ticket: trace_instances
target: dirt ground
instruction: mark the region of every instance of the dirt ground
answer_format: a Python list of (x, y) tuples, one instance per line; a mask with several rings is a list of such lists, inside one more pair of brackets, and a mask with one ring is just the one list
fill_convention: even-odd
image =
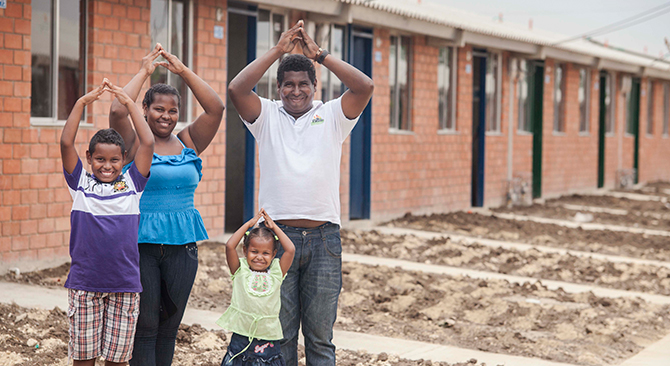
[(666, 198), (670, 196), (670, 182), (657, 181), (659, 182), (653, 182), (647, 183), (644, 187), (636, 189), (620, 189), (616, 191), (628, 192), (666, 197)]
[[(548, 200), (545, 204), (535, 204), (528, 206), (505, 207), (493, 209), (494, 212), (502, 212), (564, 220), (575, 221), (577, 216), (585, 214), (591, 215), (592, 221), (588, 222), (645, 228), (670, 231), (670, 205), (655, 201), (635, 201), (610, 197), (586, 196), (574, 195), (557, 199)], [(626, 215), (570, 209), (563, 206), (564, 204), (608, 208), (614, 208), (627, 211)]]
[[(368, 266), (346, 262), (343, 267), (343, 286), (336, 328), (346, 330), (517, 355), (588, 365), (616, 364), (638, 352), (645, 346), (658, 339), (670, 330), (670, 308), (649, 304), (639, 299), (616, 299), (600, 298), (588, 293), (573, 295), (560, 291), (549, 291), (539, 283), (520, 286), (501, 281), (486, 281), (405, 271), (395, 268)], [(230, 285), (222, 244), (205, 242), (199, 249), (200, 266), (189, 305), (196, 308), (223, 312), (228, 305)], [(195, 326), (181, 330), (175, 365), (199, 364), (204, 365), (218, 365), (225, 350), (225, 335), (221, 332), (210, 332)], [(61, 335), (31, 336), (36, 339), (59, 338), (65, 347), (67, 325), (62, 311), (43, 312), (52, 318), (54, 332)], [(340, 351), (339, 364), (380, 364), (382, 356)], [(47, 277), (37, 273), (23, 276), (32, 282), (60, 286), (56, 280), (66, 274), (50, 270)], [(25, 356), (27, 351), (23, 346), (27, 340), (18, 340), (16, 348), (5, 350), (0, 345), (0, 352), (10, 351)], [(354, 245), (353, 233), (345, 232), (345, 248)], [(411, 246), (412, 239), (404, 238), (410, 253), (421, 250)], [(400, 361), (394, 364), (419, 365), (418, 361)], [(0, 323), (6, 326), (15, 322), (0, 318)], [(434, 243), (437, 250), (448, 249)], [(18, 323), (10, 328), (20, 329), (22, 325)], [(381, 241), (400, 240), (384, 237)]]
[(602, 287), (666, 295), (670, 296), (670, 268), (630, 263), (614, 263), (597, 259), (541, 252), (537, 250), (522, 251), (497, 248), (475, 244), (464, 244), (445, 238), (428, 240), (409, 235), (398, 236), (381, 234), (377, 232), (343, 230), (341, 235), (344, 252), (400, 259), (417, 262), (452, 266), (499, 273), (575, 283), (593, 284)]
[[(51, 365), (64, 366), (68, 365), (67, 353), (68, 331), (68, 324), (65, 312), (58, 308), (46, 310), (22, 308), (16, 305), (0, 304), (0, 366), (47, 366)], [(219, 366), (228, 345), (227, 334), (222, 331), (209, 331), (197, 325), (190, 326), (182, 325), (179, 330), (173, 366)], [(459, 363), (455, 364), (412, 361), (385, 354), (374, 355), (369, 353), (337, 350), (338, 365), (354, 366), (373, 365), (386, 366), (390, 365), (407, 366), (433, 365), (438, 366), (476, 366), (477, 362)], [(301, 365), (305, 364), (304, 353), (301, 347), (300, 351)], [(104, 365), (99, 360), (96, 365)]]
[(404, 217), (388, 222), (387, 226), (411, 228), (421, 230), (459, 234), (478, 237), (557, 247), (582, 251), (666, 261), (670, 260), (670, 247), (668, 243), (668, 237), (651, 235), (645, 235), (623, 232), (594, 230), (572, 229), (556, 225), (525, 221), (510, 220), (466, 212), (456, 212), (447, 214), (436, 214), (415, 216), (407, 213)]

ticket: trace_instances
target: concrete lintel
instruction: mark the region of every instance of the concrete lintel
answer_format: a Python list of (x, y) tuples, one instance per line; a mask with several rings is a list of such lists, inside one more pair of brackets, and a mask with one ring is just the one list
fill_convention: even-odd
[(276, 1), (270, 0), (253, 0), (254, 3), (267, 6), (276, 7), (279, 5), (283, 8), (296, 10), (330, 15), (339, 17), (344, 4), (338, 2), (326, 0), (283, 0), (280, 5)]
[(460, 29), (456, 29), (456, 35), (454, 39), (445, 39), (441, 37), (428, 36), (427, 45), (438, 48), (448, 46), (463, 47), (465, 44), (464, 31)]
[(339, 11), (335, 14), (316, 12), (309, 12), (307, 16), (307, 20), (313, 21), (317, 23), (329, 23), (348, 24), (352, 23), (352, 8), (351, 4), (342, 3)]
[(537, 54), (539, 50), (539, 46), (533, 44), (500, 38), (498, 37), (474, 33), (466, 31), (464, 33), (464, 42), (478, 46), (494, 48), (495, 49), (509, 51), (529, 55)]
[(592, 65), (594, 62), (594, 57), (581, 54), (570, 51), (560, 49), (551, 47), (546, 47), (546, 57), (559, 60), (578, 64), (587, 65)]
[(448, 40), (455, 40), (457, 33), (456, 28), (450, 27), (443, 25), (432, 23), (387, 12), (363, 6), (353, 6), (351, 11), (352, 17), (352, 22), (359, 24), (365, 24), (373, 26), (378, 26), (395, 29), (405, 32), (422, 35), (435, 37)]
[(634, 74), (640, 74), (640, 66), (623, 63), (606, 59), (601, 60), (602, 68), (605, 69)]

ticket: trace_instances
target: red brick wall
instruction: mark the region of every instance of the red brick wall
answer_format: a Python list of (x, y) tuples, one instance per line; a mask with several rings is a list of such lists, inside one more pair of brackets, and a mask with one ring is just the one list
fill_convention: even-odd
[[(670, 159), (666, 158), (670, 155), (670, 145), (667, 137), (663, 137), (663, 82), (656, 80), (654, 84), (653, 125), (653, 134), (647, 135), (647, 104), (648, 94), (641, 98), (641, 129), (642, 133), (640, 139), (640, 182), (644, 182), (660, 180), (670, 180)], [(650, 81), (646, 78), (643, 82), (643, 90), (647, 89), (646, 84)]]
[(411, 123), (412, 133), (389, 133), (389, 104), (390, 92), (388, 80), (389, 70), (389, 31), (384, 29), (375, 29), (375, 39), (382, 39), (381, 46), (376, 43), (373, 52), (381, 51), (382, 61), (373, 63), (373, 79), (375, 83), (372, 111), (373, 118), (372, 135), (372, 184), (371, 215), (374, 220), (396, 217), (410, 211), (415, 213), (440, 212), (469, 207), (470, 197), (471, 88), (472, 74), (465, 74), (466, 50), (459, 49), (457, 127), (458, 133), (451, 135), (438, 135), (438, 110), (436, 73), (439, 49), (426, 45), (425, 37), (413, 37)]
[(597, 104), (598, 97), (593, 88), (596, 72), (592, 71), (590, 99), (591, 103), (589, 117), (590, 123), (588, 134), (579, 134), (580, 120), (578, 95), (579, 85), (579, 70), (576, 65), (569, 63), (564, 63), (565, 68), (566, 88), (564, 97), (565, 105), (565, 127), (564, 132), (554, 132), (554, 96), (555, 62), (551, 60), (546, 60), (546, 73), (549, 77), (549, 83), (545, 83), (545, 91), (543, 145), (543, 165), (542, 192), (543, 196), (549, 196), (567, 192), (593, 188), (597, 186), (598, 142), (597, 128), (597, 109), (593, 112)]
[[(59, 142), (62, 126), (36, 127), (30, 125), (30, 108), (31, 6), (28, 0), (9, 2), (6, 10), (0, 9), (0, 109), (0, 158), (1, 162), (0, 189), (1, 200), (0, 219), (2, 234), (0, 238), (0, 259), (2, 263), (27, 263), (67, 257), (70, 227), (69, 218), (71, 199), (62, 176)], [(98, 0), (88, 3), (88, 56), (86, 89), (90, 90), (107, 77), (115, 84), (125, 85), (138, 70), (140, 60), (152, 47), (149, 34), (150, 9), (148, 0), (127, 0), (122, 2)], [(212, 38), (216, 4), (212, 0), (198, 2), (195, 7), (196, 28), (193, 70), (201, 76), (224, 98), (226, 89), (225, 54), (225, 41)], [(223, 203), (224, 191), (225, 133), (222, 129), (203, 156), (203, 179), (196, 193), (196, 205), (202, 214), (211, 237), (223, 233)], [(101, 99), (87, 108), (86, 123), (80, 127), (76, 140), (79, 153), (83, 157), (90, 137), (99, 129), (108, 127), (108, 114), (112, 99), (110, 95), (104, 95)], [(203, 109), (196, 107), (197, 114)]]
[[(227, 1), (205, 0), (196, 0), (194, 7), (194, 16), (193, 65), (192, 70), (210, 85), (223, 101), (226, 101), (227, 81), (227, 53), (226, 36), (222, 39), (214, 38), (214, 25), (223, 26), (226, 30), (225, 15), (220, 22), (216, 20), (216, 8), (221, 6), (224, 15), (227, 11)], [(223, 234), (224, 230), (225, 176), (225, 154), (226, 150), (225, 141), (225, 112), (224, 119), (221, 123), (219, 131), (210, 145), (201, 155), (203, 162), (203, 177), (196, 191), (195, 200), (195, 205), (201, 214), (210, 238)], [(195, 112), (198, 116), (203, 110), (193, 98)]]
[(2, 202), (0, 209), (0, 222), (2, 226), (2, 235), (0, 239), (0, 263), (16, 263), (20, 260), (50, 259), (54, 257), (67, 255), (66, 243), (69, 235), (69, 207), (64, 203), (70, 199), (62, 177), (59, 146), (55, 143), (60, 135), (55, 128), (30, 128), (31, 36), (31, 6), (29, 0), (9, 1), (6, 9), (0, 9), (0, 111), (0, 194)]

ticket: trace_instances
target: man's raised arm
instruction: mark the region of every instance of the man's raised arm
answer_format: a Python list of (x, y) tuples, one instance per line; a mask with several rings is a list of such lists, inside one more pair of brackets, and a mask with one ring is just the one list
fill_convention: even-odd
[[(327, 55), (320, 60), (324, 66), (334, 73), (344, 84), (349, 89), (343, 94), (341, 103), (344, 115), (349, 119), (353, 119), (359, 116), (363, 111), (371, 98), (374, 88), (374, 83), (369, 77), (355, 67), (344, 61), (332, 56)], [(300, 28), (303, 52), (305, 56), (316, 61), (321, 56), (323, 51), (319, 47), (307, 34), (303, 27)]]
[(229, 95), (233, 104), (240, 115), (245, 121), (252, 123), (257, 119), (261, 112), (261, 103), (257, 94), (253, 92), (253, 88), (259, 81), (272, 64), (284, 54), (292, 51), (296, 44), (302, 41), (300, 37), (300, 29), (302, 29), (303, 22), (299, 21), (293, 27), (282, 34), (276, 46), (272, 47), (268, 52), (258, 58), (248, 65), (229, 83), (228, 90)]

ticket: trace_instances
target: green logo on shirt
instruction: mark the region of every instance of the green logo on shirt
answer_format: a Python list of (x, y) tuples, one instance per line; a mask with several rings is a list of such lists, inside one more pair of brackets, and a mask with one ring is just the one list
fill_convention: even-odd
[(321, 117), (317, 115), (315, 115), (311, 123), (311, 125), (319, 125), (324, 123), (324, 119)]

